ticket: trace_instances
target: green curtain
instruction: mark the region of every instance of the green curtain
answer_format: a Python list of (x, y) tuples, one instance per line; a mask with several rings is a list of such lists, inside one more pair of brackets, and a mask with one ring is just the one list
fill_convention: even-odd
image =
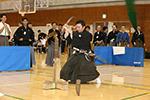
[(125, 0), (126, 6), (127, 11), (129, 19), (134, 29), (136, 30), (137, 26), (137, 14), (135, 10), (134, 1), (136, 0)]

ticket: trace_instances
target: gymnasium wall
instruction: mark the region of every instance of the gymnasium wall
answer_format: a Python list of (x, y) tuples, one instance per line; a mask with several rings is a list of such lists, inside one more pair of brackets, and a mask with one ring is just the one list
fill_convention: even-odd
[[(95, 7), (77, 8), (62, 9), (52, 10), (42, 10), (38, 11), (34, 14), (25, 15), (29, 20), (29, 22), (32, 22), (34, 26), (46, 26), (46, 24), (55, 21), (59, 24), (64, 24), (67, 20), (69, 17), (74, 16), (76, 17), (68, 24), (72, 24), (73, 25), (77, 20), (81, 19), (85, 20), (88, 24), (89, 25), (94, 23), (95, 21), (96, 23), (111, 22), (119, 23), (128, 22), (129, 24), (129, 31), (131, 27), (131, 25), (129, 22), (128, 15), (127, 17), (126, 7), (124, 6), (103, 6), (101, 7)], [(150, 4), (146, 4), (142, 5), (136, 5), (136, 9), (138, 14), (138, 24), (140, 24), (145, 35), (146, 43), (146, 47), (149, 52), (150, 52), (150, 45), (148, 44), (150, 41), (150, 33), (149, 35), (150, 29)], [(7, 22), (12, 26), (17, 26), (19, 21), (24, 17), (20, 16), (17, 12), (14, 13), (7, 13), (8, 18)], [(106, 19), (102, 19), (102, 14), (107, 14), (107, 18)], [(131, 35), (132, 37), (132, 34)]]

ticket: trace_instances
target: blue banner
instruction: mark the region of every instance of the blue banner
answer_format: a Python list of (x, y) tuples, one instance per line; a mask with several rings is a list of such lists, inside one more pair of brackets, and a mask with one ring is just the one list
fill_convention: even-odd
[(30, 47), (22, 47), (14, 46), (16, 47), (10, 46), (0, 46), (0, 71), (9, 71), (24, 70), (29, 70), (30, 68), (30, 57), (31, 59), (30, 55), (31, 57), (30, 51)]
[[(139, 66), (143, 67), (144, 65), (144, 50), (145, 49), (141, 48), (133, 47), (135, 48), (125, 47), (125, 54), (115, 55), (113, 55), (113, 48), (111, 47), (95, 47), (95, 54), (107, 61), (110, 64), (119, 65), (134, 66)], [(97, 58), (95, 60), (95, 65), (98, 65), (107, 64), (101, 60)]]

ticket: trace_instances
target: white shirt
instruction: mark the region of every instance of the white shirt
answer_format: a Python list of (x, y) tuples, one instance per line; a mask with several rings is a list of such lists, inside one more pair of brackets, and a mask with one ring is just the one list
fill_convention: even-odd
[(46, 47), (46, 41), (48, 40), (44, 39), (41, 39), (41, 42), (44, 47)]
[[(5, 31), (6, 29), (4, 27), (4, 31), (3, 29), (2, 33), (0, 33), (0, 35), (1, 35), (5, 36)], [(7, 23), (5, 23), (7, 26), (10, 32), (11, 33), (12, 33), (10, 27)], [(2, 24), (4, 23), (0, 22), (0, 29), (2, 29), (4, 25)], [(6, 36), (8, 36), (9, 36), (8, 31), (6, 32)]]
[(141, 34), (140, 31), (138, 31), (139, 35)]

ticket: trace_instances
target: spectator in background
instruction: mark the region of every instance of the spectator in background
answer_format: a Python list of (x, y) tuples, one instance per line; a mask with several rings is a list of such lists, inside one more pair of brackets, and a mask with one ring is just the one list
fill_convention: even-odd
[[(52, 36), (52, 37), (48, 39), (48, 45), (49, 43), (48, 47), (48, 51), (47, 53), (46, 62), (47, 66), (53, 66), (54, 50), (55, 44), (56, 41), (54, 36)], [(58, 46), (59, 46), (60, 34), (60, 32), (55, 28), (57, 28), (57, 24), (58, 23), (54, 22), (52, 24), (52, 29), (50, 29), (48, 34), (52, 34), (50, 33), (55, 32), (57, 33), (57, 35), (56, 39), (58, 39)], [(56, 55), (54, 56), (60, 56), (58, 55), (60, 54)], [(59, 50), (59, 49), (58, 47), (58, 52)], [(56, 42), (56, 44), (57, 44), (57, 43)]]
[[(31, 34), (32, 38), (32, 42), (29, 43), (33, 46), (33, 42), (35, 42), (34, 36), (35, 38), (34, 30)], [(33, 31), (33, 25), (30, 21), (28, 24), (28, 27), (32, 29)]]
[[(10, 26), (6, 23), (7, 17), (7, 15), (5, 14), (1, 14), (0, 19), (1, 19), (0, 26), (0, 46), (6, 46), (4, 45), (9, 46), (8, 37), (9, 35), (10, 37), (11, 31)], [(5, 41), (5, 37), (6, 35), (6, 39)]]
[(39, 35), (38, 36), (38, 40), (42, 39), (42, 35), (45, 39), (46, 35), (46, 34), (41, 32), (41, 30), (38, 30)]
[(37, 50), (39, 50), (39, 53), (42, 53), (41, 49), (42, 47), (42, 43), (41, 42), (42, 36), (45, 40), (46, 34), (41, 32), (41, 30), (38, 30), (39, 36), (38, 34), (37, 46)]
[(143, 32), (141, 30), (141, 26), (139, 25), (138, 24), (137, 29), (134, 33), (132, 38), (132, 42), (135, 47), (141, 47), (145, 46), (145, 41)]
[(116, 30), (116, 25), (113, 25), (112, 28), (113, 30), (109, 33), (107, 41), (107, 46), (117, 46), (116, 41), (117, 36), (118, 32)]
[(61, 54), (64, 55), (65, 53), (65, 48), (66, 42), (65, 33), (65, 29), (64, 32), (61, 38), (62, 38), (61, 47)]
[(116, 30), (117, 34), (121, 31), (118, 30), (118, 26), (116, 25), (115, 25), (116, 26)]
[(130, 39), (129, 34), (124, 30), (126, 30), (126, 26), (124, 25), (123, 24), (121, 29), (122, 31), (118, 33), (116, 41), (117, 45), (118, 46), (129, 47), (130, 41)]
[(60, 37), (61, 35), (59, 42), (59, 51), (60, 49), (59, 53), (60, 59), (61, 57), (62, 52), (63, 54), (63, 52), (62, 48), (63, 50), (62, 46), (63, 42), (62, 44), (63, 40), (63, 34), (64, 32), (62, 30), (63, 26), (64, 25), (60, 24), (58, 26), (58, 30), (60, 33)]
[(86, 31), (90, 32), (90, 26), (87, 26), (85, 27)]
[(18, 25), (19, 27), (23, 26), (22, 20), (21, 22), (20, 20)]
[(91, 45), (93, 36), (92, 35), (90, 32), (90, 26), (86, 26), (85, 28), (87, 32), (88, 31), (90, 33), (91, 37), (90, 47), (92, 51)]
[(29, 29), (30, 28), (33, 29), (33, 25), (30, 21), (28, 24)]
[(103, 28), (103, 33), (105, 37), (104, 42), (105, 46), (107, 46), (107, 38), (108, 28), (109, 27), (105, 26)]
[(94, 37), (94, 38), (93, 42), (94, 46), (104, 46), (105, 44), (104, 43), (105, 39), (105, 35), (101, 32), (101, 26), (99, 24), (97, 27), (97, 32), (95, 32)]
[(65, 32), (62, 31), (63, 25), (61, 24), (58, 25), (58, 30), (60, 33), (61, 37), (63, 37), (63, 33)]
[(47, 40), (42, 36), (41, 42), (42, 44), (42, 52), (45, 53), (46, 53), (46, 42)]

